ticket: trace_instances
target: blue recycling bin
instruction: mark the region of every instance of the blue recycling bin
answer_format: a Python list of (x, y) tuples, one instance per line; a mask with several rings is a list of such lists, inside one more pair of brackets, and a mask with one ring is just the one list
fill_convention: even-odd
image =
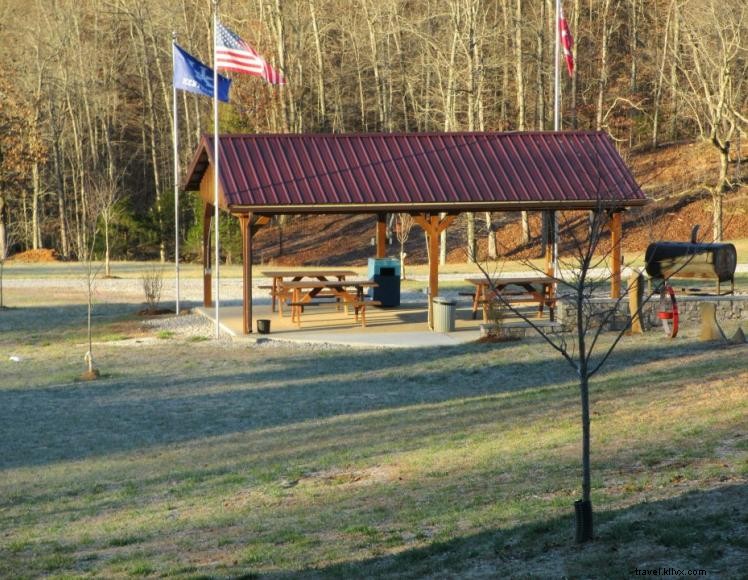
[(400, 260), (393, 258), (369, 258), (368, 263), (367, 278), (377, 283), (377, 287), (371, 289), (371, 296), (372, 300), (380, 301), (382, 307), (397, 307), (400, 303), (400, 285), (401, 275)]

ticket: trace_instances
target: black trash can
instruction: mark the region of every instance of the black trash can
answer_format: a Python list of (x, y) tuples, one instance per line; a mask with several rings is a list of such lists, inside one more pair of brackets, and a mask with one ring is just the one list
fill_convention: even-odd
[(270, 334), (270, 319), (257, 319), (257, 330), (259, 334)]
[(368, 277), (379, 285), (371, 290), (371, 296), (372, 300), (380, 301), (382, 307), (395, 307), (400, 305), (400, 264), (399, 260), (390, 258), (370, 258), (368, 264)]

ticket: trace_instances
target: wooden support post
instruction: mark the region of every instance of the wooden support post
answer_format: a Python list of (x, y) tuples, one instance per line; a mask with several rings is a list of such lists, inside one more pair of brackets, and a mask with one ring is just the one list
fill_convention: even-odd
[(723, 340), (727, 340), (716, 318), (716, 308), (717, 304), (714, 302), (703, 302), (699, 304), (700, 322), (700, 340), (704, 341)]
[(243, 286), (243, 330), (244, 334), (252, 334), (253, 317), (252, 298), (253, 300), (252, 281), (252, 272), (253, 260), (252, 239), (259, 229), (270, 221), (270, 216), (261, 216), (255, 217), (251, 214), (238, 214), (242, 239)]
[[(544, 214), (545, 218), (543, 222), (546, 228), (544, 237), (546, 242), (545, 253), (545, 271), (547, 276), (554, 278), (558, 275), (560, 278), (560, 273), (556, 271), (558, 264), (557, 221), (557, 215), (555, 210), (545, 210)], [(547, 290), (547, 296), (549, 300), (553, 300), (557, 294), (558, 281), (555, 281)], [(551, 316), (553, 316), (553, 309), (551, 309)]]
[(611, 237), (611, 298), (616, 299), (620, 298), (621, 292), (621, 269), (622, 253), (621, 249), (622, 235), (622, 215), (620, 211), (616, 211), (612, 213), (610, 221)]
[(430, 224), (432, 233), (429, 234), (429, 281), (428, 304), (428, 327), (433, 329), (434, 325), (433, 318), (433, 299), (439, 295), (439, 283), (438, 279), (440, 240), (440, 233), (437, 233), (439, 217), (432, 214), (430, 218)]
[(545, 209), (543, 223), (545, 230), (543, 237), (545, 244), (545, 250), (544, 254), (545, 260), (545, 271), (547, 276), (554, 276), (553, 267), (553, 227), (552, 222), (553, 216), (552, 211)]
[(422, 214), (414, 216), (414, 220), (419, 226), (423, 228), (427, 235), (429, 252), (429, 279), (428, 302), (428, 324), (429, 328), (433, 328), (433, 299), (439, 295), (438, 282), (439, 253), (440, 243), (440, 234), (449, 227), (456, 217), (456, 214), (451, 214), (441, 218), (435, 214)]
[(239, 215), (240, 228), (242, 237), (243, 288), (243, 330), (244, 334), (252, 334), (252, 237), (251, 226), (252, 214), (246, 215)]
[(203, 264), (204, 268), (203, 291), (203, 306), (208, 308), (213, 306), (212, 295), (212, 285), (211, 262), (212, 257), (211, 238), (210, 234), (211, 230), (211, 222), (213, 215), (213, 206), (210, 204), (206, 204), (204, 209), (203, 224)]
[(643, 334), (643, 327), (641, 321), (640, 311), (642, 307), (644, 288), (644, 283), (643, 274), (636, 272), (631, 275), (628, 282), (629, 304), (629, 312), (631, 319), (630, 334)]
[(376, 258), (384, 258), (386, 255), (386, 213), (377, 213), (376, 236)]

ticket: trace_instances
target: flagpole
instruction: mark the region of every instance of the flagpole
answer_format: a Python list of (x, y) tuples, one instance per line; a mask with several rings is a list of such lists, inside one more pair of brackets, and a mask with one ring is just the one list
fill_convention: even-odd
[[(172, 81), (173, 89), (173, 138), (174, 160), (174, 200), (175, 258), (175, 311), (178, 316), (180, 311), (179, 246), (179, 169), (178, 146), (178, 138), (177, 93), (176, 84)], [(173, 41), (172, 52), (174, 61), (176, 49), (175, 49), (177, 34), (173, 31), (172, 36)]]
[[(561, 8), (560, 4), (561, 0), (556, 0), (555, 29), (554, 68), (554, 131), (560, 131), (561, 120), (560, 117), (560, 100), (561, 96), (560, 85), (560, 43), (561, 39), (560, 28), (560, 12)], [(558, 252), (558, 228), (556, 212), (554, 209), (552, 213), (553, 258), (552, 263), (553, 273), (553, 277), (557, 279), (559, 275)]]
[(214, 266), (215, 292), (215, 329), (216, 339), (220, 338), (219, 303), (220, 305), (220, 276), (219, 271), (220, 249), (219, 226), (219, 197), (218, 193), (219, 185), (219, 134), (218, 111), (218, 80), (216, 50), (218, 0), (213, 0), (213, 103), (214, 125), (214, 137), (213, 141), (214, 147), (213, 155), (214, 161), (214, 218), (215, 240), (215, 262)]
[(555, 31), (554, 68), (554, 131), (560, 131), (560, 39), (560, 0), (556, 0)]

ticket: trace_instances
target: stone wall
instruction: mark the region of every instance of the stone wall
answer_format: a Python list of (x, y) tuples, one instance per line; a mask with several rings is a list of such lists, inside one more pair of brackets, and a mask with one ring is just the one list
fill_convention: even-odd
[[(699, 296), (679, 294), (675, 292), (681, 324), (691, 322), (698, 324), (700, 319), (699, 304), (706, 302), (714, 302), (717, 306), (717, 321), (721, 323), (728, 321), (748, 321), (748, 295), (722, 296)], [(573, 328), (576, 323), (576, 304), (568, 298), (561, 297), (558, 302), (557, 309), (557, 319), (566, 329)], [(659, 305), (659, 296), (654, 296), (644, 307), (641, 317), (645, 330), (661, 324), (656, 315)], [(605, 325), (612, 330), (626, 324), (629, 312), (628, 300), (626, 296), (619, 305), (619, 313)], [(609, 298), (595, 298), (587, 302), (591, 312), (601, 314), (610, 311), (616, 301)]]

